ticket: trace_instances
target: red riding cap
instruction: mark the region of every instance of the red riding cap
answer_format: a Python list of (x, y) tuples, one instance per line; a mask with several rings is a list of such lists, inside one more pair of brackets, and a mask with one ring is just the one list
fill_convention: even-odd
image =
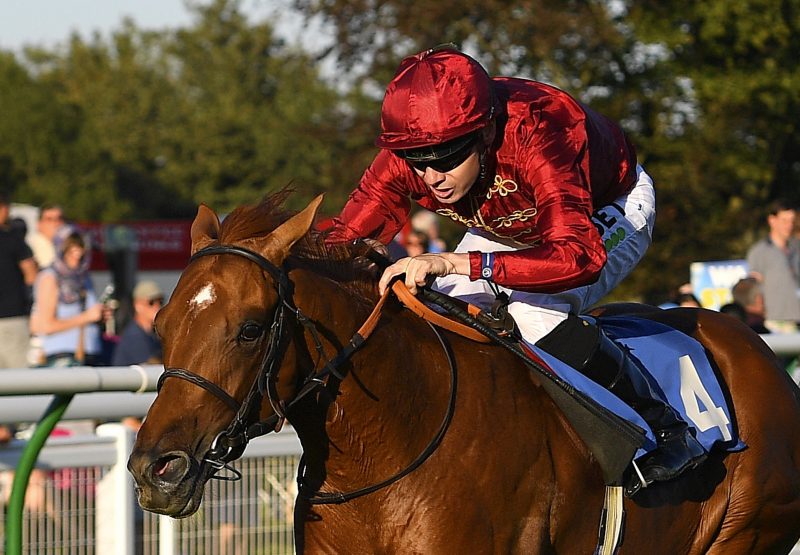
[(389, 150), (416, 148), (440, 144), (465, 135), (488, 124), (493, 114), (493, 87), (491, 79), (483, 67), (472, 58), (452, 48), (429, 50), (403, 59), (395, 76), (388, 86), (382, 107), (381, 119), (382, 133), (376, 140), (376, 145)]

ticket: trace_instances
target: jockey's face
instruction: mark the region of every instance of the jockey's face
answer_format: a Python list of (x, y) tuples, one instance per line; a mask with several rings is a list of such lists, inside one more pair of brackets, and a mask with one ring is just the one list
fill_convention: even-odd
[(462, 199), (469, 191), (478, 178), (480, 166), (477, 150), (474, 146), (472, 152), (460, 165), (448, 171), (441, 172), (429, 167), (422, 170), (415, 167), (414, 171), (420, 176), (438, 201), (444, 204), (452, 204)]

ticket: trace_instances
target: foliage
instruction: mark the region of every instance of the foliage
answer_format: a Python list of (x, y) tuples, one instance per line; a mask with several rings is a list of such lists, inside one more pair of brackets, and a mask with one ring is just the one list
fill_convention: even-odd
[(366, 142), (349, 138), (362, 121), (334, 89), (320, 79), (317, 68), (308, 55), (284, 46), (268, 23), (250, 24), (238, 9), (238, 2), (219, 0), (208, 5), (194, 5), (195, 25), (175, 32), (147, 32), (128, 20), (108, 41), (96, 36), (88, 42), (74, 35), (64, 51), (28, 50), (22, 63), (7, 54), (2, 57), (3, 106), (12, 107), (0, 133), (18, 139), (0, 146), (0, 169), (17, 189), (16, 200), (38, 204), (46, 201), (63, 203), (70, 217), (111, 221), (128, 218), (191, 217), (201, 201), (223, 212), (291, 183), (301, 193), (293, 200), (298, 207), (318, 192), (348, 188), (357, 178), (356, 164), (342, 164)]
[(659, 216), (654, 244), (640, 268), (619, 288), (618, 297), (662, 300), (667, 291), (687, 280), (690, 261), (741, 257), (762, 228), (766, 201), (781, 196), (800, 201), (800, 117), (800, 70), (795, 58), (800, 49), (800, 0), (708, 0), (704, 2), (608, 0), (463, 0), (459, 3), (425, 0), (292, 0), (309, 19), (322, 17), (336, 37), (329, 51), (339, 73), (336, 86), (321, 77), (319, 57), (282, 42), (269, 22), (250, 22), (240, 11), (241, 0), (205, 0), (190, 4), (195, 22), (176, 31), (146, 31), (127, 21), (108, 38), (74, 36), (60, 49), (28, 49), (21, 55), (0, 52), (0, 185), (14, 188), (17, 202), (61, 202), (71, 217), (109, 221), (129, 218), (188, 217), (202, 201), (223, 212), (291, 183), (297, 191), (293, 203), (298, 208), (318, 192), (327, 192), (325, 211), (335, 214), (374, 153), (381, 93), (402, 56), (452, 40), (482, 61), (491, 73), (520, 75), (554, 83), (622, 124), (636, 143), (640, 161), (657, 182)]

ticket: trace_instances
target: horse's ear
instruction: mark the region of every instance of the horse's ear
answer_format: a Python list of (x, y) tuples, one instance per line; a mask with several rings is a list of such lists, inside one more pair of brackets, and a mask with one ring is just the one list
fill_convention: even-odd
[(308, 206), (275, 229), (269, 236), (270, 240), (267, 244), (267, 250), (270, 250), (269, 256), (275, 264), (280, 264), (287, 257), (292, 246), (299, 240), (308, 233), (313, 224), (319, 207), (324, 198), (324, 194), (319, 194)]
[(207, 246), (218, 238), (220, 223), (217, 214), (205, 204), (201, 204), (198, 208), (197, 214), (191, 226), (191, 253), (194, 254), (199, 250)]

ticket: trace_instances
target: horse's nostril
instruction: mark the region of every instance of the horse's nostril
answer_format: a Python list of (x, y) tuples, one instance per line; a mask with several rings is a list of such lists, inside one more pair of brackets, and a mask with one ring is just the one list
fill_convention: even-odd
[(152, 474), (154, 479), (162, 482), (171, 483), (175, 483), (180, 482), (189, 470), (189, 464), (187, 455), (173, 453), (161, 457), (154, 462), (152, 466)]

